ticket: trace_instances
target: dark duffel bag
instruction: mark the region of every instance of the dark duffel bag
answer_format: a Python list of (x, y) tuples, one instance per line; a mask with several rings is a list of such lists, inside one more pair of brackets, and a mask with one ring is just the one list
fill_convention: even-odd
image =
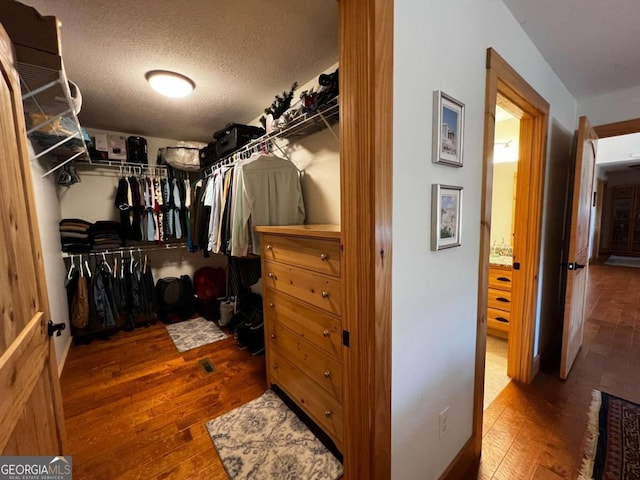
[(214, 135), (216, 150), (216, 155), (221, 158), (243, 147), (251, 141), (260, 137), (266, 133), (264, 129), (260, 127), (251, 126), (231, 123), (227, 125), (224, 129), (217, 131)]

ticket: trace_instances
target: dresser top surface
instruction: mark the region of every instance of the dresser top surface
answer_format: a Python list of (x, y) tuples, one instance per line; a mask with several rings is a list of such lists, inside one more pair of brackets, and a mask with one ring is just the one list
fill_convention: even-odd
[(293, 236), (340, 239), (341, 232), (340, 225), (326, 224), (315, 224), (313, 225), (294, 225), (272, 226), (256, 226), (254, 231), (261, 233)]

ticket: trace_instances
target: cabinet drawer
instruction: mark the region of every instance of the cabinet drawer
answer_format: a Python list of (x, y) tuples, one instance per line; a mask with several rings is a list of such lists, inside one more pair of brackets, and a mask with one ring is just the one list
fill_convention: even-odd
[(506, 290), (497, 290), (489, 287), (488, 294), (488, 307), (509, 312), (511, 308), (511, 292)]
[(285, 326), (301, 337), (305, 338), (323, 351), (337, 359), (341, 359), (342, 348), (341, 335), (342, 330), (340, 320), (327, 314), (308, 307), (295, 299), (270, 288), (266, 288), (264, 306), (265, 317), (267, 324), (276, 321)]
[(491, 308), (487, 308), (487, 326), (496, 329), (504, 331), (509, 331), (510, 312), (507, 312)]
[(306, 340), (298, 336), (279, 322), (268, 322), (267, 331), (267, 341), (270, 349), (276, 348), (310, 378), (341, 403), (342, 395), (342, 364), (315, 347)]
[(279, 262), (308, 269), (333, 276), (340, 276), (340, 244), (338, 240), (332, 240), (296, 237), (289, 237), (265, 234), (262, 240), (263, 258), (270, 261)]
[(341, 404), (334, 399), (305, 375), (292, 363), (286, 360), (277, 348), (273, 348), (271, 352), (270, 363), (267, 367), (270, 371), (272, 382), (278, 385), (284, 391), (328, 434), (334, 439), (338, 448), (342, 450), (343, 429)]
[(489, 280), (488, 284), (489, 288), (494, 288), (502, 290), (511, 290), (512, 282), (512, 270), (505, 269), (501, 269), (489, 268)]
[(263, 283), (266, 286), (300, 299), (329, 312), (340, 315), (341, 311), (341, 284), (339, 279), (311, 272), (306, 270), (266, 261), (264, 262)]

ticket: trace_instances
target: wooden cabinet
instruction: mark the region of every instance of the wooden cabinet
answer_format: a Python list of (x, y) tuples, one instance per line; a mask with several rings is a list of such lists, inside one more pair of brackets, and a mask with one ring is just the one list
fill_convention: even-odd
[(508, 339), (511, 307), (512, 268), (492, 265), (489, 269), (488, 311), (487, 312), (487, 334)]
[(636, 256), (640, 255), (640, 185), (623, 185), (619, 186), (614, 186), (612, 190), (611, 231), (611, 253), (619, 255), (629, 255)]
[(342, 451), (343, 439), (342, 400), (343, 394), (341, 299), (341, 248), (339, 227), (324, 225), (302, 225), (275, 227), (255, 227), (261, 235), (262, 274), (264, 290), (265, 348), (268, 385), (277, 385), (334, 441), (338, 449)]

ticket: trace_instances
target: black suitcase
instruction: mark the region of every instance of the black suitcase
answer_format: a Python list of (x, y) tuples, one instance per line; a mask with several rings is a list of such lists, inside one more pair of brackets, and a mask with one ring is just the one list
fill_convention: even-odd
[(251, 141), (260, 137), (266, 133), (264, 129), (260, 127), (251, 126), (231, 123), (227, 125), (224, 129), (217, 131), (214, 135), (217, 157), (221, 158), (243, 147)]
[(216, 163), (221, 158), (217, 155), (216, 148), (216, 142), (214, 141), (209, 143), (206, 147), (202, 148), (199, 153), (200, 163), (200, 167), (203, 168), (210, 166)]
[(127, 139), (127, 157), (128, 161), (133, 163), (148, 164), (147, 146), (147, 142), (145, 138), (137, 136), (129, 136)]

